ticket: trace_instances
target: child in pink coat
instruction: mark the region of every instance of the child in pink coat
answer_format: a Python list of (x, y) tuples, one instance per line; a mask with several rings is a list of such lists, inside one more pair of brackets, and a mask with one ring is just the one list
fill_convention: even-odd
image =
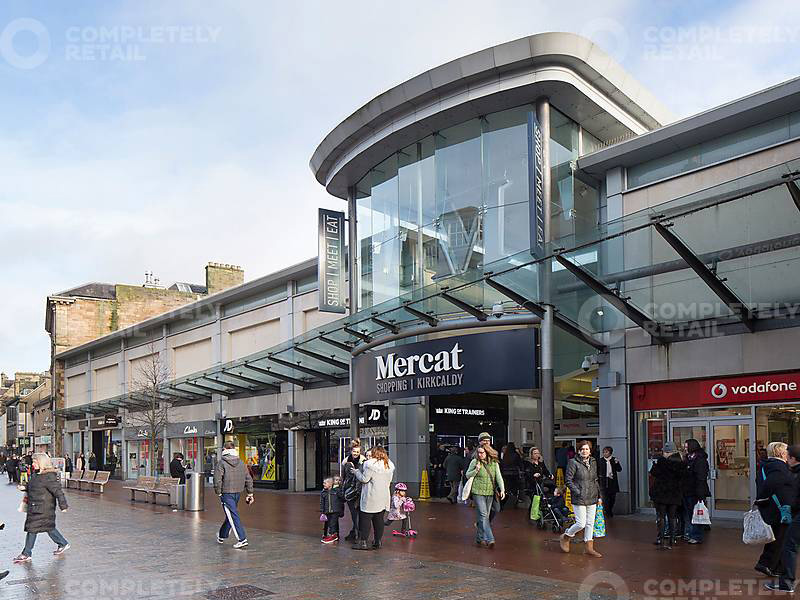
[(401, 521), (401, 526), (400, 530), (395, 529), (391, 532), (393, 536), (410, 537), (417, 537), (417, 531), (411, 529), (410, 515), (415, 509), (415, 505), (412, 499), (407, 496), (407, 486), (403, 483), (397, 483), (395, 487), (395, 492), (391, 500), (391, 508), (388, 515), (386, 523), (388, 525), (393, 522)]

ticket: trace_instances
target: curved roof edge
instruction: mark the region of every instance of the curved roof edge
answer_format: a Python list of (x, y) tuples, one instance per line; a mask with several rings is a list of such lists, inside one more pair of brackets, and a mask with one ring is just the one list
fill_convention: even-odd
[(657, 99), (596, 44), (576, 34), (556, 32), (533, 35), (485, 49), (451, 61), (416, 76), (381, 94), (357, 110), (338, 125), (322, 140), (311, 158), (310, 166), (318, 182), (326, 186), (332, 194), (343, 197), (340, 185), (331, 190), (330, 182), (342, 164), (342, 158), (371, 138), (369, 146), (378, 141), (375, 134), (387, 129), (397, 133), (399, 123), (411, 123), (422, 108), (429, 112), (445, 112), (447, 107), (431, 106), (461, 93), (466, 94), (477, 86), (509, 78), (525, 72), (534, 74), (541, 68), (561, 67), (571, 71), (601, 93), (615, 109), (635, 122), (640, 133), (654, 129), (674, 120), (673, 116)]

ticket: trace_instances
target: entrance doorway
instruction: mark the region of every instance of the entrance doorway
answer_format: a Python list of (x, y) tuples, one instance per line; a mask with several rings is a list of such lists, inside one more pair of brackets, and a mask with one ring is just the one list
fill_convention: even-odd
[(711, 495), (710, 502), (708, 507), (712, 514), (724, 518), (740, 518), (742, 513), (750, 508), (755, 492), (755, 482), (751, 475), (755, 466), (755, 443), (752, 417), (742, 419), (702, 419), (670, 420), (669, 425), (669, 439), (675, 443), (677, 448), (682, 450), (687, 439), (696, 439), (709, 456), (710, 487)]

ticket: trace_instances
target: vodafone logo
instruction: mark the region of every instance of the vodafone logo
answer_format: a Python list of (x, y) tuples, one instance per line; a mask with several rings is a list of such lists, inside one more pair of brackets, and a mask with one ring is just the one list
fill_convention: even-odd
[(723, 398), (728, 394), (728, 389), (726, 385), (722, 383), (716, 383), (711, 389), (711, 394), (714, 398), (719, 399)]

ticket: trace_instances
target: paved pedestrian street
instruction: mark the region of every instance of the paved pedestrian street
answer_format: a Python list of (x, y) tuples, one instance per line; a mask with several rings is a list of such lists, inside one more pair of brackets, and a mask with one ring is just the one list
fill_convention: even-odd
[[(222, 516), (212, 492), (206, 496), (208, 509), (201, 513), (175, 512), (169, 507), (130, 502), (120, 482), (113, 482), (103, 495), (68, 490), (69, 512), (58, 514), (58, 526), (73, 546), (61, 557), (52, 556), (55, 546), (45, 534), (38, 537), (32, 562), (13, 566), (10, 560), (22, 549), (24, 515), (15, 511), (21, 494), (12, 486), (0, 484), (0, 496), (5, 530), (0, 533), (2, 564), (12, 572), (0, 585), (0, 599), (205, 598), (212, 600), (239, 600), (265, 598), (304, 600), (390, 598), (455, 600), (461, 598), (530, 598), (555, 599), (624, 597), (629, 590), (639, 597), (679, 597), (756, 596), (762, 582), (750, 574), (756, 553), (740, 544), (737, 529), (716, 528), (703, 547), (681, 546), (670, 552), (654, 550), (648, 536), (653, 524), (639, 519), (616, 520), (609, 528), (609, 538), (597, 544), (606, 557), (593, 560), (583, 555), (579, 544), (569, 556), (559, 552), (552, 533), (539, 531), (525, 523), (523, 509), (505, 510), (494, 523), (499, 546), (494, 551), (477, 548), (472, 541), (472, 511), (465, 507), (439, 503), (421, 503), (416, 515), (420, 537), (414, 541), (387, 537), (380, 552), (356, 552), (347, 545), (320, 545), (316, 494), (256, 493), (255, 507), (240, 506), (251, 546), (243, 550), (233, 550), (231, 541), (219, 546), (214, 539)], [(341, 525), (346, 533), (350, 519), (344, 518)], [(591, 583), (601, 582), (590, 596)]]

